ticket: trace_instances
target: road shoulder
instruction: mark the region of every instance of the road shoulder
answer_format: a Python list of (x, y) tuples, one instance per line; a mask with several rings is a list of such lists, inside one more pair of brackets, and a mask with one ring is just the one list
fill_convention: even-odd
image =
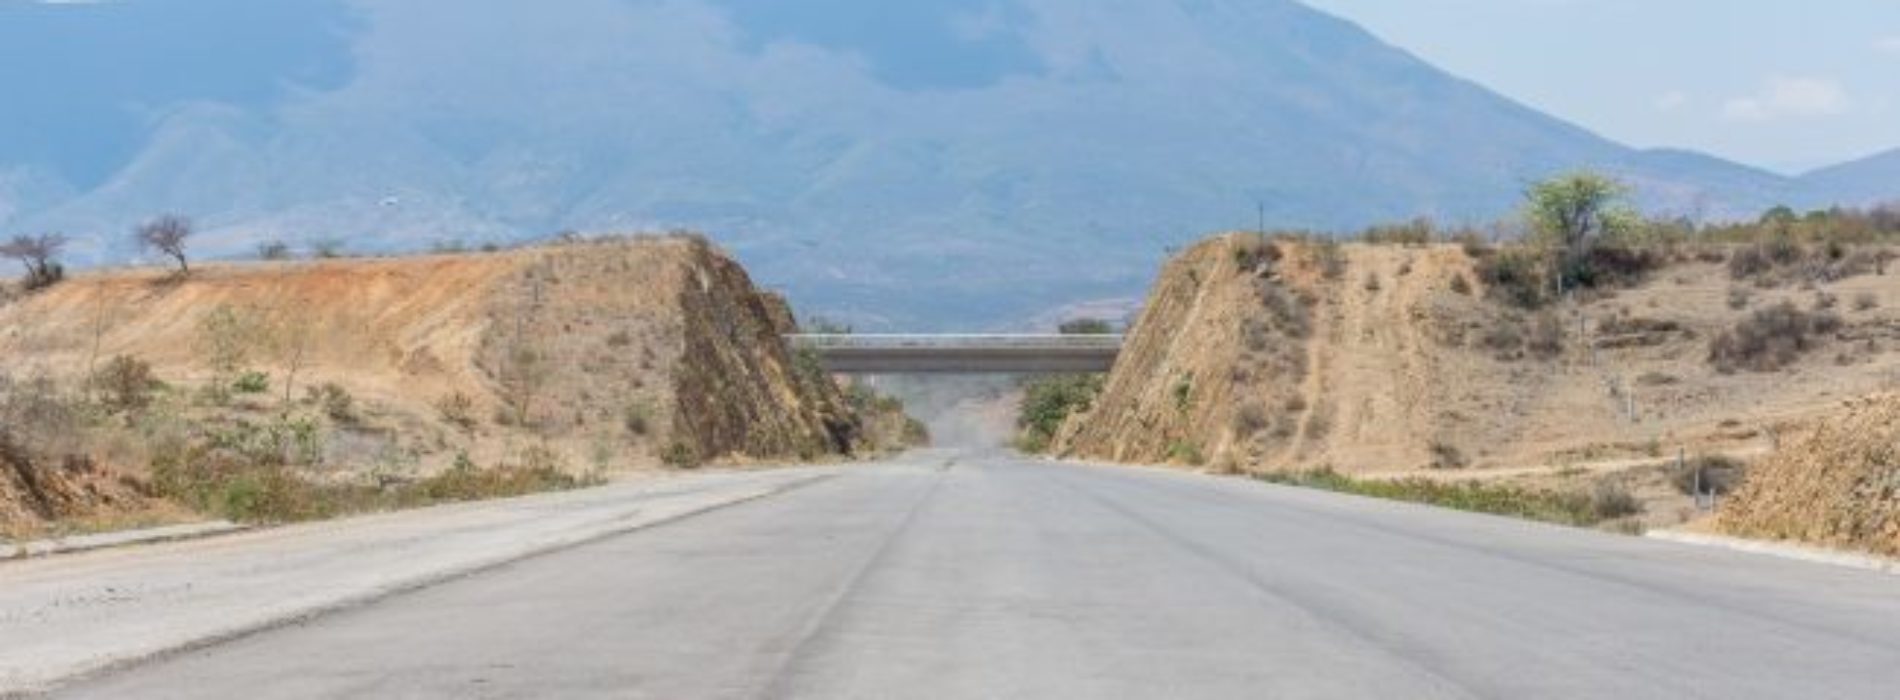
[(789, 470), (722, 473), (614, 484), (594, 489), (411, 511), (131, 548), (0, 563), (0, 672), (0, 696), (44, 690), (75, 679), (163, 655), (211, 645), (544, 554), (791, 490), (828, 478), (838, 468), (802, 468)]

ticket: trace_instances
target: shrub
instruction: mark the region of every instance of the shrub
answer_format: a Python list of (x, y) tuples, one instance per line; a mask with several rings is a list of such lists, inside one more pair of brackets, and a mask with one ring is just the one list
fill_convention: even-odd
[(1780, 304), (1758, 311), (1710, 341), (1709, 361), (1722, 373), (1731, 373), (1739, 369), (1761, 372), (1775, 371), (1792, 363), (1818, 343), (1817, 336), (1835, 332), (1841, 327), (1841, 319), (1829, 311), (1806, 312), (1785, 301)]
[(1729, 493), (1735, 490), (1746, 476), (1747, 465), (1739, 460), (1723, 455), (1700, 455), (1672, 467), (1670, 473), (1670, 482), (1680, 494), (1695, 495), (1699, 484), (1702, 493)]
[(1521, 320), (1514, 317), (1504, 317), (1488, 328), (1480, 335), (1479, 342), (1485, 348), (1493, 351), (1502, 359), (1516, 359), (1525, 341)]
[(1643, 506), (1637, 498), (1621, 485), (1608, 481), (1597, 483), (1592, 492), (1590, 502), (1593, 513), (1599, 521), (1613, 520), (1643, 513)]
[(1728, 264), (1730, 276), (1734, 279), (1741, 280), (1757, 277), (1774, 269), (1774, 263), (1760, 247), (1748, 247), (1736, 251), (1730, 256)]
[(1272, 483), (1333, 491), (1370, 497), (1420, 503), (1453, 509), (1515, 517), (1578, 526), (1592, 526), (1605, 521), (1604, 513), (1624, 510), (1614, 497), (1605, 497), (1606, 505), (1600, 508), (1592, 493), (1558, 491), (1489, 484), (1475, 481), (1455, 483), (1419, 478), (1392, 481), (1354, 479), (1328, 468), (1315, 471), (1259, 475), (1255, 478)]
[(1283, 258), (1283, 251), (1275, 244), (1258, 235), (1244, 235), (1234, 246), (1235, 263), (1241, 270), (1267, 272)]
[(1450, 284), (1450, 290), (1455, 293), (1461, 295), (1469, 296), (1473, 291), (1469, 281), (1463, 274), (1459, 274), (1452, 277)]
[(1739, 287), (1731, 287), (1728, 292), (1727, 303), (1729, 308), (1733, 310), (1741, 310), (1747, 308), (1750, 304), (1752, 300), (1752, 295), (1747, 289)]
[(702, 465), (702, 458), (694, 447), (680, 441), (671, 442), (662, 452), (661, 457), (663, 463), (678, 469), (696, 469)]
[(623, 413), (623, 425), (630, 434), (639, 437), (647, 436), (651, 431), (652, 412), (650, 407), (641, 401), (627, 405)]
[(1261, 302), (1276, 326), (1287, 336), (1293, 338), (1304, 338), (1311, 334), (1312, 327), (1311, 310), (1304, 301), (1273, 280), (1261, 279), (1256, 284)]
[(1866, 311), (1871, 310), (1879, 306), (1878, 298), (1872, 292), (1863, 292), (1856, 296), (1854, 302), (1854, 308), (1858, 311)]
[(1256, 400), (1249, 400), (1241, 405), (1236, 411), (1233, 420), (1233, 431), (1239, 439), (1247, 439), (1258, 433), (1269, 425), (1269, 418), (1263, 404)]
[(1023, 432), (1022, 445), (1026, 451), (1039, 451), (1046, 448), (1068, 416), (1089, 409), (1102, 388), (1102, 378), (1098, 375), (1063, 375), (1041, 378), (1028, 384), (1019, 409), (1018, 426)]
[(1364, 282), (1364, 289), (1369, 292), (1379, 292), (1382, 286), (1380, 279), (1375, 272), (1369, 272)]
[(1346, 270), (1347, 262), (1343, 249), (1337, 241), (1327, 239), (1319, 242), (1314, 250), (1323, 275), (1328, 279), (1336, 280), (1342, 278)]
[(1059, 325), (1059, 333), (1063, 335), (1111, 335), (1115, 332), (1112, 324), (1105, 320), (1093, 318), (1080, 318), (1064, 322)]
[(1176, 440), (1168, 445), (1168, 459), (1172, 462), (1182, 463), (1193, 466), (1200, 466), (1205, 464), (1205, 458), (1199, 446), (1191, 441), (1185, 440)]
[(1468, 463), (1462, 451), (1454, 445), (1441, 441), (1433, 441), (1430, 447), (1432, 458), (1431, 468), (1436, 469), (1448, 470), (1463, 469)]
[(1538, 315), (1532, 324), (1530, 337), (1526, 343), (1531, 352), (1542, 358), (1549, 359), (1561, 354), (1564, 347), (1565, 329), (1562, 321), (1556, 314), (1547, 312)]
[(436, 407), (443, 420), (466, 430), (472, 430), (477, 423), (473, 398), (464, 393), (457, 391), (443, 397), (436, 402)]
[(1548, 283), (1542, 265), (1534, 251), (1520, 248), (1501, 252), (1481, 259), (1476, 267), (1477, 275), (1485, 284), (1490, 294), (1510, 304), (1523, 308), (1536, 308), (1546, 303)]
[(281, 261), (290, 259), (292, 256), (290, 248), (285, 242), (273, 240), (263, 242), (258, 245), (258, 258), (267, 261)]
[(343, 387), (335, 383), (325, 383), (306, 390), (308, 398), (319, 406), (324, 415), (339, 423), (352, 424), (360, 420), (355, 410), (353, 396)]
[(270, 387), (270, 376), (266, 373), (259, 371), (247, 371), (240, 374), (231, 384), (231, 390), (238, 394), (260, 394), (268, 391)]
[(103, 400), (108, 407), (115, 410), (128, 411), (143, 409), (150, 404), (152, 394), (161, 384), (156, 378), (149, 363), (131, 356), (121, 355), (114, 357), (95, 373), (94, 379), (95, 387), (103, 393)]

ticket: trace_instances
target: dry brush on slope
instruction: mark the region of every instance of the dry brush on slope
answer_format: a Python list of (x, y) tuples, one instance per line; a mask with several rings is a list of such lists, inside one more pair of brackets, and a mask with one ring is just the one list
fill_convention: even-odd
[(1786, 441), (1783, 447), (1752, 465), (1742, 488), (1724, 505), (1717, 524), (1725, 531), (1744, 536), (1792, 540), (1900, 556), (1900, 396), (1885, 395), (1856, 402), (1837, 416), (1816, 422), (1807, 434)]
[[(1301, 237), (1231, 234), (1204, 241), (1168, 262), (1099, 401), (1065, 425), (1051, 451), (1080, 457), (1137, 462), (1204, 462), (1219, 468), (1270, 472), (1332, 467), (1346, 473), (1431, 471), (1478, 475), (1496, 469), (1649, 462), (1681, 448), (1693, 453), (1758, 450), (1781, 425), (1826, 411), (1840, 398), (1884, 387), (1900, 360), (1887, 350), (1900, 340), (1900, 318), (1881, 302), (1900, 294), (1900, 278), (1873, 271), (1798, 287), (1754, 289), (1740, 309), (1730, 305), (1729, 256), (1743, 247), (1723, 244), (1659, 246), (1646, 253), (1645, 274), (1528, 310), (1516, 303), (1510, 276), (1484, 272), (1499, 256), (1536, 260), (1533, 249), (1479, 245), (1329, 243)], [(1782, 353), (1760, 372), (1725, 372), (1722, 337), (1763, 310), (1786, 303), (1817, 309), (1828, 321), (1805, 325), (1799, 353)], [(1826, 299), (1861, 299), (1828, 312)], [(1879, 256), (1872, 243), (1845, 255)]]
[[(84, 442), (34, 460), (81, 458), (149, 487), (177, 486), (194, 505), (216, 511), (245, 510), (257, 499), (284, 499), (299, 513), (325, 514), (345, 492), (308, 493), (300, 483), (452, 494), (488, 489), (511, 492), (556, 471), (570, 475), (719, 460), (741, 461), (815, 459), (872, 448), (860, 419), (828, 376), (808, 376), (780, 339), (786, 315), (781, 302), (757, 291), (740, 266), (698, 237), (593, 240), (494, 254), (196, 267), (188, 279), (149, 271), (87, 275), (0, 308), (0, 354), (9, 369), (52, 381), (81, 411)], [(508, 479), (477, 478), (502, 467), (516, 469)], [(249, 484), (242, 492), (223, 488), (233, 480)]]

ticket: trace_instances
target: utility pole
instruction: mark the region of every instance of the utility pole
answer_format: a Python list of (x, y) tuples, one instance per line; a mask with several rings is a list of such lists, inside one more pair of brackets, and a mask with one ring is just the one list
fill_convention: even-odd
[(1258, 221), (1257, 233), (1263, 236), (1265, 235), (1264, 204), (1263, 200), (1257, 200), (1257, 223)]

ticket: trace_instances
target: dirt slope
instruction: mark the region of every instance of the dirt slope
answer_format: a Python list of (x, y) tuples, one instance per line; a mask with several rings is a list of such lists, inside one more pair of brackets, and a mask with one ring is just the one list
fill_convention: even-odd
[(1887, 395), (1853, 403), (1838, 416), (1816, 422), (1810, 432), (1787, 441), (1783, 447), (1755, 464), (1743, 488), (1724, 506), (1717, 526), (1736, 535), (1805, 541), (1900, 556), (1900, 396)]
[[(1097, 459), (1211, 464), (1223, 468), (1266, 470), (1330, 466), (1346, 472), (1496, 470), (1597, 464), (1707, 451), (1760, 452), (1776, 432), (1833, 409), (1840, 400), (1900, 385), (1900, 359), (1887, 350), (1900, 338), (1900, 277), (1868, 274), (1810, 287), (1738, 288), (1721, 263), (1683, 259), (1656, 273), (1641, 287), (1529, 313), (1487, 298), (1471, 256), (1457, 246), (1327, 245), (1233, 233), (1206, 241), (1170, 260), (1132, 332), (1125, 353), (1090, 412), (1071, 418), (1056, 442), (1058, 452)], [(1773, 372), (1721, 372), (1709, 362), (1709, 340), (1752, 312), (1781, 301), (1834, 306), (1844, 323), (1789, 367)], [(1744, 309), (1730, 305), (1735, 293), (1746, 299)]]
[[(307, 388), (333, 382), (353, 397), (358, 418), (344, 422), (324, 450), (340, 468), (427, 472), (464, 454), (486, 465), (528, 444), (544, 445), (565, 456), (572, 467), (614, 470), (658, 465), (662, 458), (755, 460), (817, 457), (848, 452), (862, 445), (858, 421), (828, 378), (802, 378), (779, 336), (784, 303), (761, 294), (738, 264), (696, 237), (575, 243), (494, 254), (203, 266), (182, 282), (153, 269), (83, 276), (0, 307), (0, 359), (13, 377), (51, 377), (73, 388), (110, 357), (123, 355), (149, 362), (180, 405), (200, 406), (194, 395), (214, 377), (207, 321), (221, 315), (240, 331), (244, 368), (269, 374), (270, 389), (198, 418), (215, 424), (274, 416), (287, 391), (301, 403)], [(102, 463), (137, 473), (138, 449), (96, 449)]]

